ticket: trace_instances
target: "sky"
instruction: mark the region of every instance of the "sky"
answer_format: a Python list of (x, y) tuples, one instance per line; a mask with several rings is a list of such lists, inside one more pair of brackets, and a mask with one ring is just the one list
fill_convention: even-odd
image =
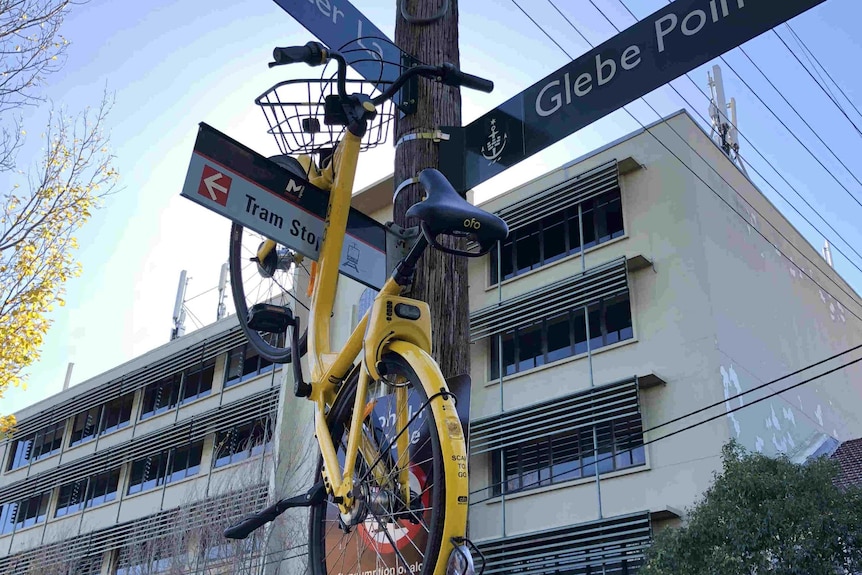
[[(98, 104), (104, 90), (115, 100), (107, 124), (120, 178), (119, 188), (78, 235), (83, 275), (67, 283), (66, 306), (49, 314), (54, 324), (45, 339), (41, 359), (27, 370), (28, 390), (10, 389), (0, 404), (0, 414), (13, 412), (61, 391), (68, 363), (73, 362), (72, 386), (168, 342), (180, 270), (188, 270), (186, 333), (216, 320), (218, 271), (227, 258), (229, 222), (180, 196), (199, 121), (207, 123), (266, 156), (279, 152), (253, 99), (280, 80), (314, 75), (302, 66), (267, 68), (273, 46), (299, 45), (315, 38), (271, 0), (148, 0), (144, 2), (91, 1), (73, 7), (61, 32), (71, 42), (63, 69), (47, 78), (42, 92), (51, 104), (73, 114)], [(741, 149), (753, 181), (818, 250), (825, 236), (833, 240), (835, 267), (860, 293), (862, 286), (862, 259), (850, 247), (862, 253), (862, 169), (858, 161), (862, 137), (780, 42), (776, 32), (806, 61), (787, 28), (783, 25), (702, 66), (672, 83), (688, 102), (666, 86), (651, 93), (637, 101), (583, 129), (476, 188), (474, 197), (481, 202), (637, 129), (684, 107), (707, 129), (707, 72), (716, 63), (722, 66), (726, 93), (737, 101)], [(461, 69), (492, 79), (496, 88), (490, 95), (462, 89), (464, 124), (468, 123), (590, 49), (579, 33), (595, 46), (617, 33), (599, 9), (621, 30), (635, 23), (626, 6), (640, 20), (666, 4), (665, 0), (521, 0), (476, 0), (460, 2)], [(856, 106), (862, 110), (862, 79), (856, 73), (862, 54), (856, 23), (862, 19), (862, 5), (856, 0), (830, 0), (790, 21), (790, 25)], [(362, 187), (391, 174), (393, 153), (388, 143), (368, 154), (372, 161), (361, 162), (356, 186)], [(385, 33), (393, 38), (396, 1), (353, 0), (353, 4)], [(34, 135), (44, 126), (47, 107), (25, 111), (25, 128)], [(792, 185), (849, 244), (849, 248), (791, 189)], [(862, 128), (862, 117), (836, 92), (851, 119)], [(821, 231), (807, 224), (778, 193), (782, 194)], [(38, 137), (30, 135), (25, 150), (38, 151)], [(816, 136), (791, 109), (791, 105), (806, 119)], [(767, 74), (766, 81), (742, 50)], [(839, 156), (837, 161), (817, 135)], [(531, 23), (518, 4), (539, 24)], [(553, 7), (557, 5), (576, 30)]]

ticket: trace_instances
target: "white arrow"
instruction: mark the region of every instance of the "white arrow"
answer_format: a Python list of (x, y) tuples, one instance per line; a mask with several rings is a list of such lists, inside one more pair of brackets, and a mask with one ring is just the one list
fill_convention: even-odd
[(214, 190), (217, 190), (223, 193), (227, 193), (227, 188), (224, 187), (216, 183), (216, 181), (223, 177), (223, 174), (216, 172), (216, 173), (207, 178), (204, 179), (204, 183), (209, 194), (212, 200), (216, 201), (217, 197)]

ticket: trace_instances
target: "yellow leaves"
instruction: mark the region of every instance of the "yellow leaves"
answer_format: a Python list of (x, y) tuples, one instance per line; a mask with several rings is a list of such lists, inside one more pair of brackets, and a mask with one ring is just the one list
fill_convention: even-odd
[(0, 439), (10, 436), (14, 430), (16, 424), (16, 420), (14, 415), (4, 416), (0, 415)]

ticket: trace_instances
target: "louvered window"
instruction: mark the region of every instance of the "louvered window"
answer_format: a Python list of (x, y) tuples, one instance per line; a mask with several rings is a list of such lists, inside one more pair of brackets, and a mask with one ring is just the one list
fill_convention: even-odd
[(598, 451), (596, 456), (592, 427), (566, 432), (536, 441), (510, 446), (502, 449), (502, 459), (498, 452), (492, 455), (492, 493), (498, 495), (503, 491), (508, 493), (540, 487), (596, 475), (596, 464), (601, 474), (645, 464), (641, 415), (636, 415), (595, 426)]
[(213, 459), (213, 467), (219, 467), (238, 462), (263, 453), (271, 448), (272, 432), (272, 426), (270, 418), (264, 418), (231, 429), (217, 434), (215, 445), (215, 455)]
[(535, 488), (595, 475), (597, 465), (600, 474), (645, 464), (642, 422), (639, 406), (637, 378), (631, 378), (471, 422), (470, 452), (473, 456), (489, 452), (492, 469), (491, 494), (497, 494)]
[(479, 547), (486, 559), (485, 575), (633, 575), (643, 563), (644, 552), (651, 542), (651, 526), (649, 513), (645, 512), (602, 519), (596, 521), (480, 543)]
[[(224, 387), (226, 388), (237, 384), (273, 370), (273, 363), (260, 356), (254, 348), (248, 344), (243, 344), (233, 349), (228, 352)], [(274, 338), (281, 334), (269, 334)]]
[[(491, 379), (499, 378), (501, 358), (504, 372), (506, 376), (579, 354), (587, 352), (587, 315), (582, 307), (566, 311), (528, 325), (511, 329), (498, 336), (491, 336), (490, 371)], [(633, 337), (633, 331), (629, 298), (628, 293), (598, 300), (588, 305), (589, 317), (590, 349), (595, 350)]]
[(490, 282), (493, 286), (497, 282), (499, 273), (503, 281), (554, 262), (568, 255), (575, 254), (623, 235), (624, 231), (620, 192), (618, 189), (584, 201), (578, 206), (567, 208), (511, 231), (507, 239), (496, 249), (490, 251)]

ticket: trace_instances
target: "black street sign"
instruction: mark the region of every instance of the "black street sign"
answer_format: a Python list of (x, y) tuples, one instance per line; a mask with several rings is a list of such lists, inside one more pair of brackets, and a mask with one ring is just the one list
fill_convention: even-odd
[(457, 190), (463, 192), (502, 172), (513, 165), (704, 63), (819, 4), (825, 0), (676, 0), (541, 80), (463, 128), (445, 127), (442, 131), (450, 133), (450, 141), (440, 141), (440, 168)]
[[(344, 54), (347, 63), (368, 81), (376, 83), (382, 81), (392, 82), (398, 77), (401, 52), (394, 43), (356, 8), (346, 0), (274, 0), (278, 5), (330, 48), (337, 50), (348, 43), (352, 43), (351, 48), (359, 48), (359, 51), (350, 51)], [(391, 63), (382, 66), (378, 60)]]
[[(280, 243), (312, 259), (318, 259), (328, 204), (329, 194), (206, 124), (201, 123), (181, 195), (219, 214)], [(351, 208), (341, 257), (340, 272), (378, 291), (388, 278), (386, 255), (386, 227), (359, 211)]]

